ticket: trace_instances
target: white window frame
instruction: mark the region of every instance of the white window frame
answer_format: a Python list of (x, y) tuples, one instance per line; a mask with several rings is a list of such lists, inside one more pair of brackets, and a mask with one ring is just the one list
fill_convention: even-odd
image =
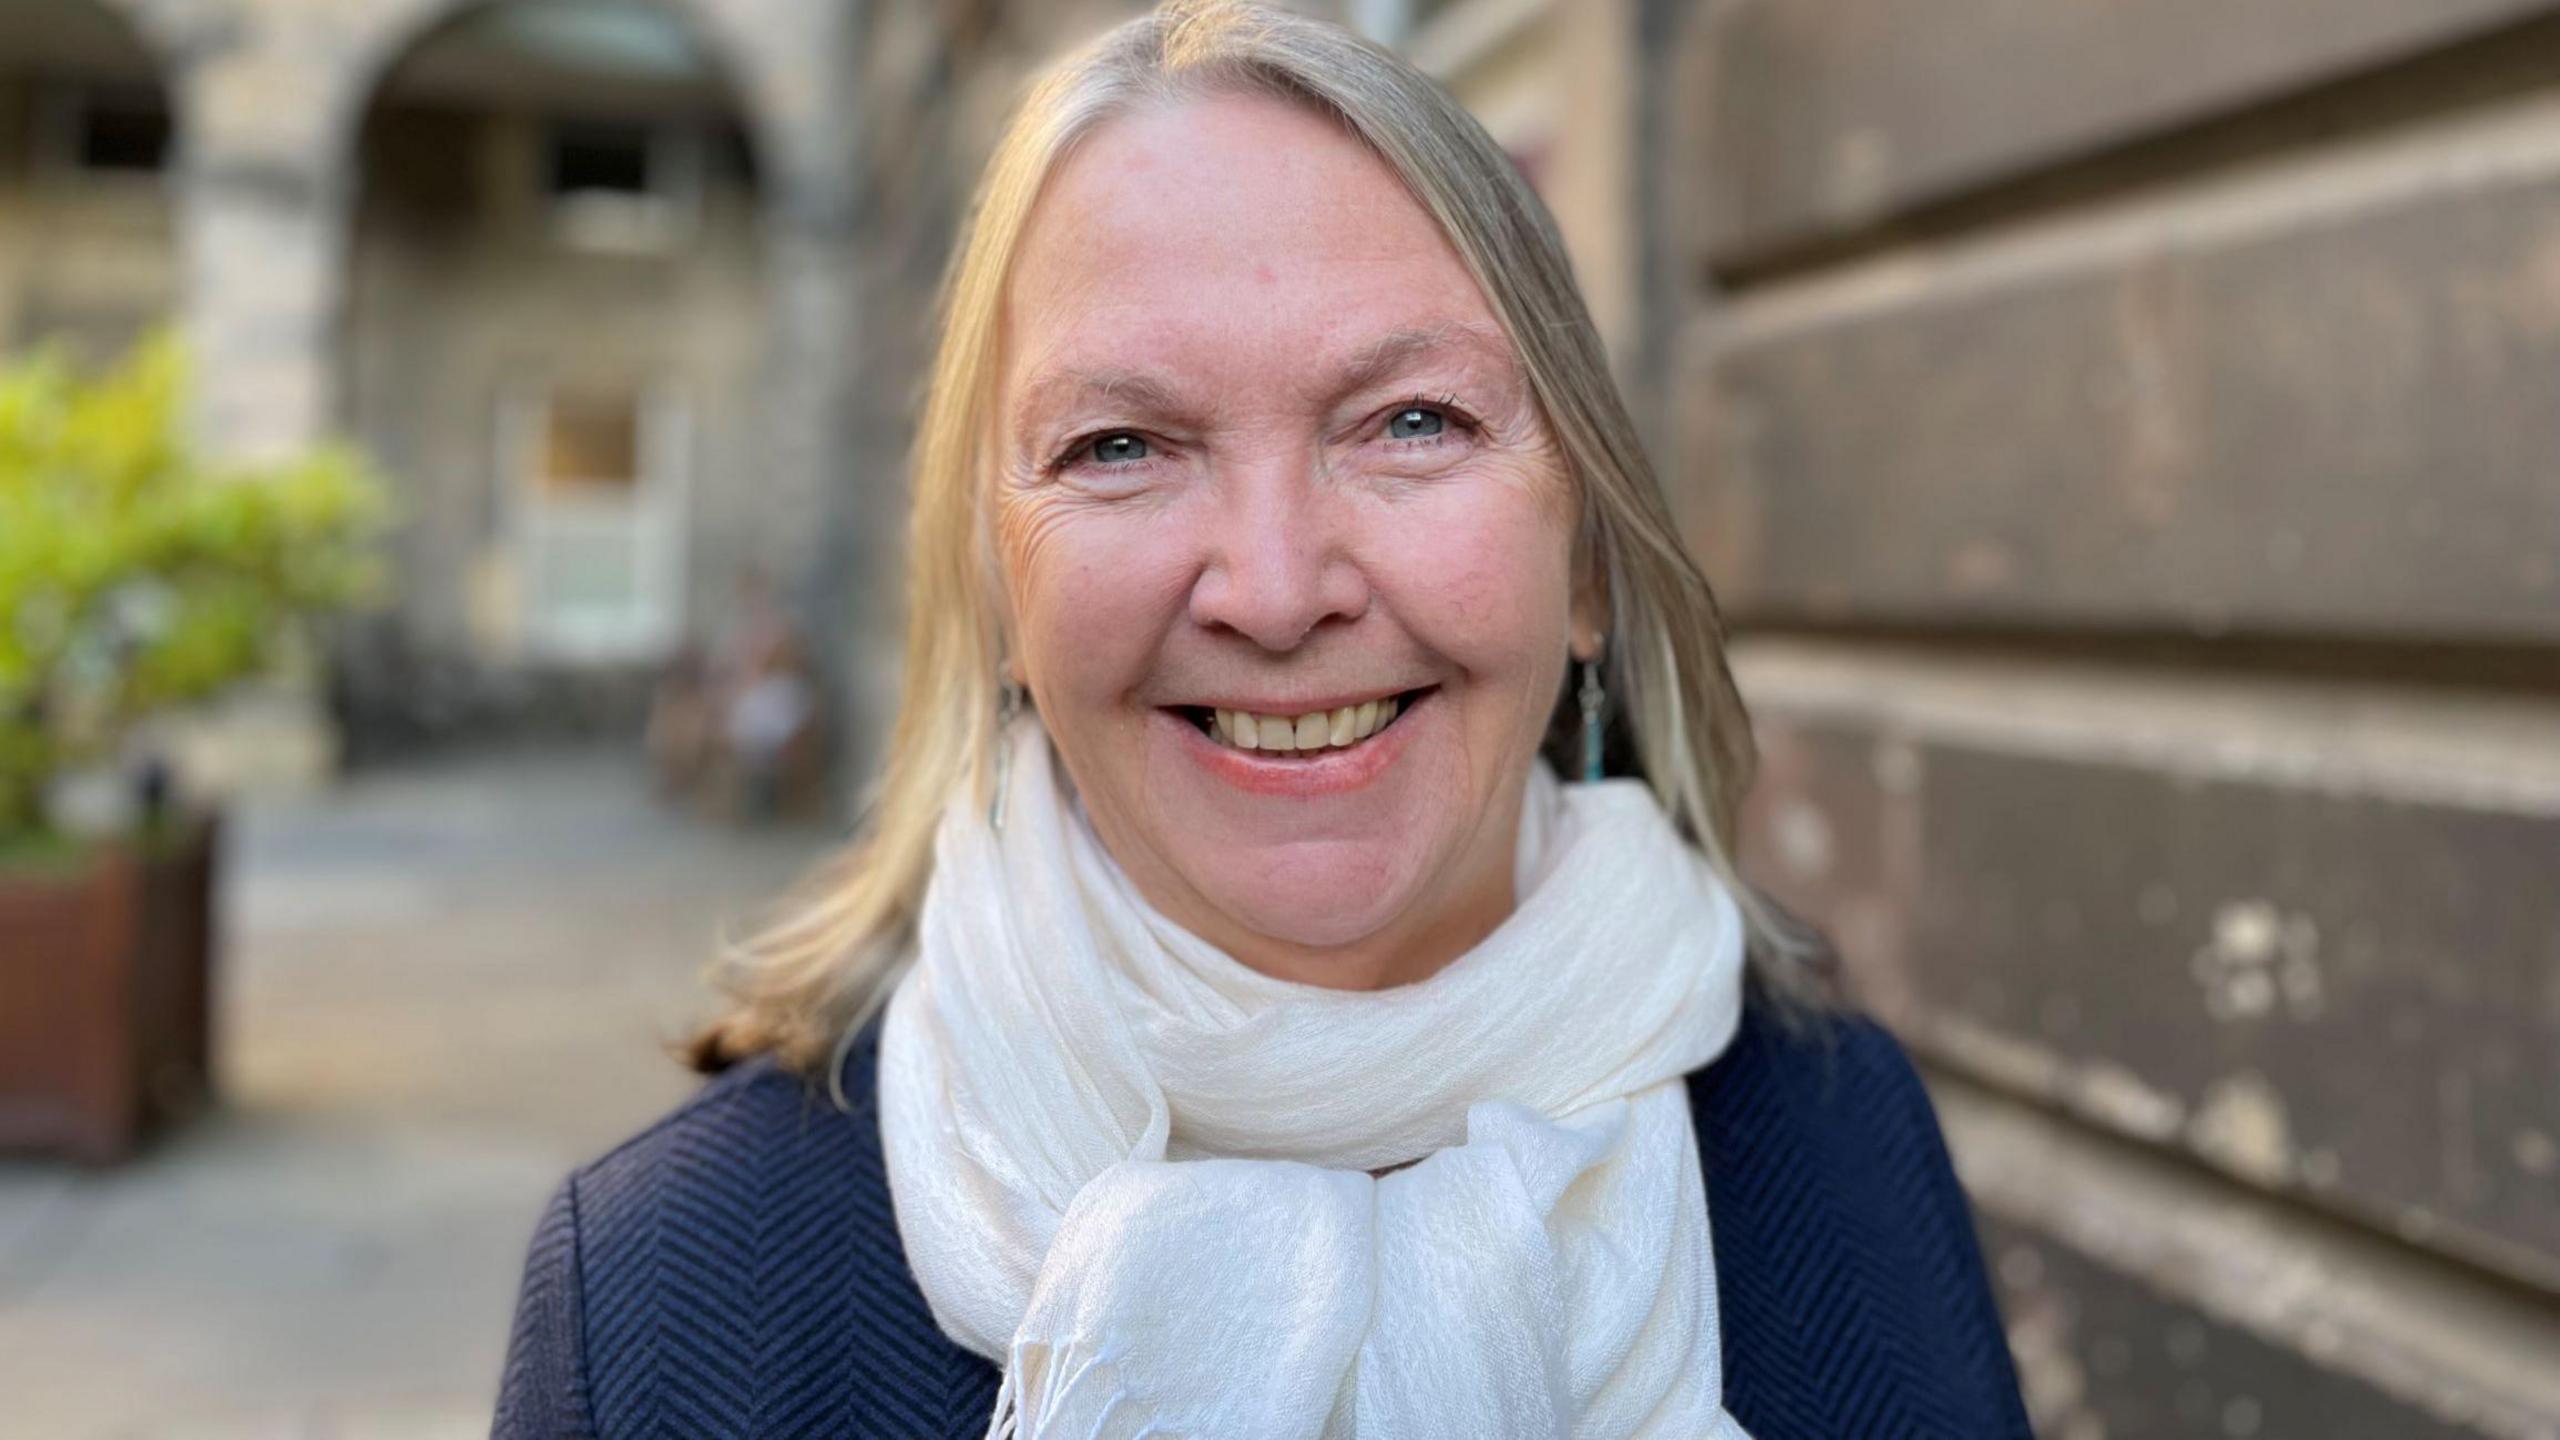
[[(693, 411), (680, 389), (661, 380), (642, 384), (635, 392), (638, 470), (628, 499), (545, 495), (541, 473), (553, 394), (571, 385), (555, 376), (519, 388), (502, 403), (498, 429), (508, 547), (518, 573), (516, 633), (528, 658), (577, 666), (601, 666), (662, 661), (680, 644), (686, 617), (693, 458)], [(548, 570), (557, 534), (583, 521), (629, 527), (635, 578), (632, 602), (622, 614), (566, 614), (551, 609)]]

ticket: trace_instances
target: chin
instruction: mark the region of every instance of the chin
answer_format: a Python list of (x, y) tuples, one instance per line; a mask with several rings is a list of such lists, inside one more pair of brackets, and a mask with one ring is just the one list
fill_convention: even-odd
[(1337, 949), (1355, 945), (1384, 931), (1417, 900), (1420, 857), (1409, 848), (1343, 841), (1316, 841), (1277, 847), (1239, 847), (1228, 850), (1219, 863), (1186, 867), (1188, 884), (1217, 911), (1265, 941), (1306, 950)]

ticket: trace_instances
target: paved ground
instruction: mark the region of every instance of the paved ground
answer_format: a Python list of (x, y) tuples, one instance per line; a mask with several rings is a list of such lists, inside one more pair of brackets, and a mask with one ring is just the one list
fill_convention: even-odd
[(718, 934), (788, 884), (829, 838), (811, 831), (744, 837), (658, 810), (646, 799), (634, 760), (575, 752), (487, 758), (356, 780), (325, 796), (262, 802), (239, 814), (226, 860), (220, 1110), (112, 1173), (30, 1161), (0, 1161), (0, 1438), (32, 1440), (414, 1440), (485, 1435), (523, 1248), (541, 1203), (562, 1174), (677, 1102), (694, 1083), (659, 1047), (707, 1002), (696, 977)]

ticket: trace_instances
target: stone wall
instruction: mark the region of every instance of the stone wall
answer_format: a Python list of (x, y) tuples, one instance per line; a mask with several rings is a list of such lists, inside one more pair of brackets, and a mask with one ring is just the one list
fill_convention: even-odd
[(1702, 0), (1649, 6), (1651, 345), (1667, 376), (1653, 406), (1689, 534), (1738, 625), (1737, 668), (1764, 740), (1751, 867), (1837, 939), (1866, 1000), (1926, 1058), (1984, 1229), (2044, 1435), (2560, 1435), (2560, 953), (2560, 267), (2560, 7), (2523, 0), (2287, 0), (2283, 3)]

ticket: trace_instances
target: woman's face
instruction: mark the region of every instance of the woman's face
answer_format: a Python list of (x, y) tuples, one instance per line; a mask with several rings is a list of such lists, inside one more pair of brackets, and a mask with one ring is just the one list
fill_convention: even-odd
[(1049, 179), (1018, 253), (1004, 312), (998, 532), (1016, 664), (1106, 846), (1147, 898), (1179, 923), (1269, 974), (1341, 988), (1375, 988), (1419, 979), (1476, 943), (1509, 912), (1520, 800), (1575, 638), (1590, 649), (1589, 603), (1577, 628), (1569, 484), (1503, 331), (1451, 247), (1387, 167), (1325, 116), (1273, 98), (1225, 95), (1144, 109), (1103, 124)]

